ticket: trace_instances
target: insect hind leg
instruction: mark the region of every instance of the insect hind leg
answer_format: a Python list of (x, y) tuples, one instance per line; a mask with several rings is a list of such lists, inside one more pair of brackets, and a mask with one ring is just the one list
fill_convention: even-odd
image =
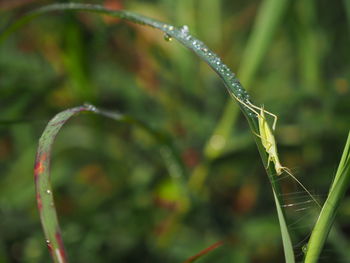
[[(247, 104), (251, 107), (260, 111), (262, 111), (267, 114), (273, 117), (274, 121), (273, 120), (273, 124), (272, 128), (274, 132), (275, 130), (278, 118), (278, 116), (266, 110), (262, 107), (259, 107), (255, 105), (248, 101), (247, 100)], [(259, 115), (261, 115), (260, 113)]]
[(261, 116), (259, 112), (258, 112), (253, 108), (258, 108), (258, 107), (251, 103), (247, 100), (247, 102), (245, 102), (241, 99), (236, 96), (236, 95), (231, 92), (229, 92), (230, 95), (240, 103), (246, 107), (250, 110), (257, 115)]

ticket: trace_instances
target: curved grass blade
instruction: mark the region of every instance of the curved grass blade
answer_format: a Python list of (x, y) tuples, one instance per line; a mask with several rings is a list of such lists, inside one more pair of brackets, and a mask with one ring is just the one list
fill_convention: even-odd
[[(181, 27), (176, 27), (147, 17), (123, 10), (111, 10), (99, 5), (69, 3), (67, 4), (55, 4), (42, 7), (27, 14), (22, 17), (3, 31), (0, 35), (0, 43), (5, 40), (8, 36), (33, 19), (48, 12), (59, 11), (83, 11), (104, 14), (128, 20), (139, 24), (146, 25), (162, 30), (165, 33), (170, 37), (176, 39), (185, 46), (190, 49), (207, 63), (211, 67), (212, 67), (223, 80), (229, 92), (244, 101), (250, 99), (248, 94), (240, 83), (238, 79), (213, 51), (212, 51), (201, 41), (190, 34), (187, 26)], [(255, 131), (257, 131), (257, 120), (250, 110), (240, 104), (242, 110)]]
[(347, 189), (348, 189), (350, 182), (350, 132), (349, 132), (346, 144), (337, 170), (336, 175), (331, 187), (327, 198), (324, 204), (320, 214), (312, 232), (307, 248), (304, 262), (311, 263), (318, 262), (319, 257), (322, 249), (325, 243), (334, 221), (340, 202), (344, 196)]
[[(247, 92), (242, 86), (240, 82), (233, 72), (222, 62), (220, 58), (201, 41), (190, 34), (187, 26), (177, 27), (142, 16), (131, 12), (119, 10), (110, 10), (99, 5), (95, 5), (72, 3), (67, 4), (55, 4), (46, 6), (38, 9), (22, 17), (0, 34), (0, 43), (9, 35), (34, 18), (48, 12), (59, 11), (83, 11), (104, 14), (129, 20), (141, 24), (150, 26), (162, 30), (168, 38), (175, 38), (186, 47), (191, 50), (208, 64), (219, 76), (223, 81), (227, 90), (232, 97), (237, 98), (241, 101), (252, 103)], [(262, 144), (260, 139), (254, 136), (260, 155), (265, 166), (272, 186), (276, 193), (281, 193), (279, 184), (275, 177), (276, 172), (273, 168), (268, 166), (268, 156)], [(247, 120), (253, 134), (259, 134), (257, 116), (249, 108), (240, 103), (239, 106)], [(285, 254), (294, 249), (291, 247), (284, 247)], [(280, 201), (275, 205), (279, 206), (282, 201), (280, 195), (276, 196)], [(286, 261), (288, 262), (294, 262), (294, 258)], [(286, 238), (290, 239), (289, 234), (286, 232)], [(285, 224), (284, 220), (279, 224)]]
[[(67, 257), (63, 242), (54, 204), (52, 187), (50, 181), (50, 165), (52, 146), (56, 136), (64, 124), (73, 116), (81, 112), (90, 112), (105, 116), (118, 121), (132, 124), (142, 128), (155, 138), (169, 154), (165, 157), (171, 160), (171, 168), (178, 162), (179, 158), (173, 147), (169, 142), (166, 136), (154, 130), (143, 123), (129, 116), (107, 111), (100, 110), (90, 104), (81, 106), (66, 110), (56, 115), (47, 125), (39, 141), (34, 170), (34, 177), (36, 189), (36, 198), (41, 220), (45, 235), (47, 245), (54, 262), (61, 263), (67, 262)], [(179, 175), (183, 175), (185, 173), (181, 164), (176, 164), (179, 168), (175, 177), (180, 179), (183, 183), (183, 177)], [(179, 189), (185, 189), (184, 185)]]

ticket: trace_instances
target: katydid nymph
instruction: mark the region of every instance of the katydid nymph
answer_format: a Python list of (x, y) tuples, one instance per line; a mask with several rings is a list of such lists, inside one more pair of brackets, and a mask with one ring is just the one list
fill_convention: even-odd
[(265, 150), (268, 155), (267, 165), (266, 169), (268, 168), (271, 162), (274, 164), (274, 168), (278, 177), (284, 172), (285, 172), (295, 180), (307, 193), (318, 206), (321, 207), (319, 203), (307, 189), (290, 171), (290, 169), (282, 165), (280, 162), (277, 150), (277, 146), (275, 138), (267, 121), (264, 113), (268, 114), (274, 118), (272, 129), (274, 131), (276, 126), (277, 120), (277, 116), (274, 114), (265, 110), (263, 107), (258, 107), (251, 103), (249, 100), (243, 101), (235, 96), (235, 95), (231, 93), (232, 96), (239, 102), (250, 110), (257, 116), (258, 120), (259, 134), (255, 133), (254, 134), (261, 139), (261, 143)]

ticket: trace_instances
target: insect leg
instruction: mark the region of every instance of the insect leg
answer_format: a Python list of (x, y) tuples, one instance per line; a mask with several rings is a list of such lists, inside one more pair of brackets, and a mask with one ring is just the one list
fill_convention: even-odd
[[(229, 92), (230, 95), (240, 103), (246, 107), (254, 113), (259, 116), (260, 116), (260, 113), (255, 110), (254, 107), (250, 106), (252, 105), (256, 107), (256, 106), (251, 103), (248, 101), (247, 101), (248, 103), (245, 102), (241, 99), (236, 96), (231, 92)], [(250, 105), (247, 104), (249, 103)]]
[(263, 112), (268, 114), (274, 118), (273, 124), (272, 128), (274, 132), (275, 130), (278, 118), (278, 116), (266, 110), (262, 107), (259, 107), (255, 105), (248, 101), (247, 102), (246, 104), (250, 104), (248, 105), (253, 108), (261, 111), (262, 110)]

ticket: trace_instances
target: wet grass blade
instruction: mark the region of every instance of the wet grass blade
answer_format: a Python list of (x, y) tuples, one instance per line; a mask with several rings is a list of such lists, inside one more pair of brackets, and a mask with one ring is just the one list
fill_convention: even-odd
[[(148, 126), (140, 121), (129, 116), (113, 112), (100, 110), (91, 105), (85, 105), (63, 111), (55, 116), (47, 125), (39, 141), (35, 163), (34, 175), (36, 190), (36, 198), (41, 220), (45, 235), (47, 245), (54, 262), (61, 263), (67, 262), (67, 257), (62, 238), (54, 203), (52, 187), (50, 181), (50, 166), (52, 146), (58, 133), (64, 124), (73, 116), (81, 112), (90, 112), (110, 118), (117, 121), (135, 125), (145, 130), (160, 144), (162, 149), (167, 151), (166, 158), (168, 164), (169, 171), (177, 181), (181, 183), (181, 189), (186, 189), (183, 176), (185, 172), (183, 170), (182, 164), (178, 162), (180, 159), (172, 146), (166, 136)], [(174, 175), (174, 165), (178, 167)], [(184, 196), (188, 193), (184, 191)]]
[[(264, 0), (259, 9), (256, 21), (244, 52), (238, 74), (242, 82), (246, 87), (250, 86), (259, 67), (263, 61), (264, 56), (268, 50), (274, 35), (279, 26), (290, 1), (286, 0)], [(231, 100), (226, 105), (223, 113), (213, 133), (207, 142), (205, 149), (205, 154), (208, 159), (215, 159), (224, 153), (231, 134), (238, 115), (238, 109)], [(223, 143), (218, 144), (216, 143), (218, 137), (220, 137)]]
[[(126, 11), (120, 10), (111, 10), (98, 5), (71, 3), (68, 4), (55, 4), (42, 7), (22, 17), (3, 31), (0, 35), (0, 43), (5, 40), (8, 36), (33, 19), (48, 12), (61, 11), (83, 11), (104, 14), (128, 20), (139, 24), (146, 25), (162, 30), (170, 38), (174, 38), (188, 48), (205, 61), (208, 65), (214, 69), (224, 82), (227, 89), (231, 93), (242, 100), (248, 100), (250, 99), (248, 94), (242, 86), (239, 80), (214, 52), (209, 49), (203, 42), (191, 35), (187, 26), (181, 27), (176, 27), (141, 15)], [(246, 116), (253, 130), (257, 133), (257, 121), (248, 108), (244, 107), (240, 104), (242, 111)]]
[[(222, 61), (217, 55), (206, 46), (203, 42), (191, 35), (187, 26), (177, 27), (130, 12), (119, 10), (110, 10), (101, 6), (85, 4), (70, 3), (68, 4), (54, 4), (40, 8), (22, 17), (0, 34), (0, 43), (6, 39), (6, 37), (34, 18), (48, 12), (59, 11), (83, 11), (109, 15), (129, 20), (141, 24), (150, 26), (161, 30), (165, 33), (167, 38), (172, 38), (176, 39), (186, 47), (191, 50), (208, 64), (218, 75), (222, 79), (229, 94), (243, 101), (251, 101), (249, 96), (234, 73)], [(275, 205), (279, 206), (282, 202), (280, 195), (280, 189), (278, 181), (276, 179), (276, 172), (272, 166), (268, 166), (268, 156), (264, 147), (260, 139), (254, 135), (254, 138), (261, 157), (268, 174), (273, 189), (277, 195), (276, 198), (280, 201)], [(239, 103), (240, 108), (247, 120), (253, 134), (259, 134), (258, 121), (256, 116), (250, 109)], [(293, 248), (290, 246), (291, 242), (284, 242), (285, 255), (289, 254), (289, 251), (293, 251)], [(279, 220), (280, 224), (287, 230), (285, 220)], [(287, 231), (284, 234), (284, 238), (291, 240)], [(294, 258), (292, 259), (287, 258), (287, 262), (294, 262)], [(282, 217), (285, 217), (281, 208)]]
[(331, 187), (326, 201), (324, 204), (320, 214), (312, 232), (307, 248), (305, 259), (305, 263), (311, 263), (318, 262), (319, 257), (326, 240), (334, 222), (335, 218), (340, 202), (343, 198), (347, 189), (348, 189), (350, 182), (350, 132), (343, 152), (342, 157), (337, 170), (335, 178)]

